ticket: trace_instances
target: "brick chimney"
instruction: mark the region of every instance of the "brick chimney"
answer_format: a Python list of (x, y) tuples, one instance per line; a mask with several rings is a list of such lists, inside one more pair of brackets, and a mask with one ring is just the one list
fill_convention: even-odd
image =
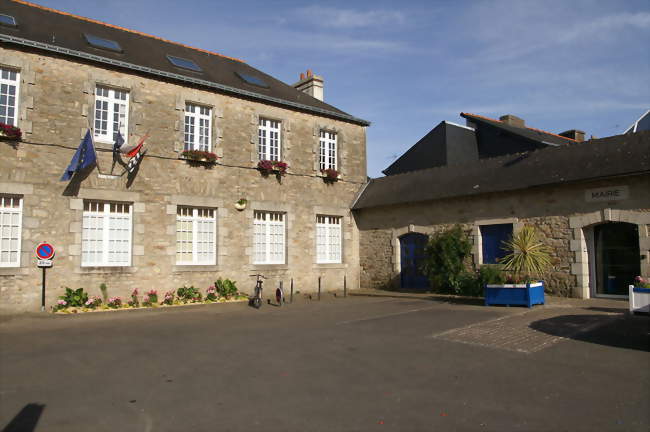
[(317, 99), (323, 102), (324, 98), (324, 92), (323, 85), (324, 81), (321, 76), (313, 75), (312, 69), (308, 69), (306, 73), (300, 73), (300, 80), (293, 85), (293, 87), (300, 91), (304, 92)]
[(509, 114), (501, 116), (499, 120), (504, 123), (511, 126), (523, 128), (525, 127), (525, 121), (522, 119), (516, 116), (511, 114)]
[(573, 129), (572, 129), (558, 134), (561, 136), (566, 137), (572, 139), (573, 139), (578, 142), (583, 142), (585, 138), (585, 132), (581, 130)]

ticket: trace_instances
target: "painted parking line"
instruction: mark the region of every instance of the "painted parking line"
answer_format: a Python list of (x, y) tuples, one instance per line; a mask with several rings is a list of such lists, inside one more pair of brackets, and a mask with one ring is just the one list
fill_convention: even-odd
[(422, 308), (412, 309), (404, 311), (390, 313), (368, 317), (338, 322), (336, 325), (344, 325), (354, 323), (374, 320), (378, 320), (395, 316), (419, 312), (429, 310), (440, 307), (442, 305), (438, 304), (433, 306)]

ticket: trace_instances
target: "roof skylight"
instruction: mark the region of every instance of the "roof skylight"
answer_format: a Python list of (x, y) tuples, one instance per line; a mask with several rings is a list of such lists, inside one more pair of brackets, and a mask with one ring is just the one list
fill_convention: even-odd
[(269, 88), (269, 86), (265, 81), (258, 77), (248, 74), (240, 72), (235, 72), (244, 82), (261, 87), (265, 88)]
[(202, 70), (194, 61), (170, 55), (167, 55), (168, 60), (175, 66), (181, 68), (190, 70), (198, 72), (202, 72)]
[(84, 36), (90, 45), (96, 48), (105, 49), (117, 52), (121, 52), (123, 51), (120, 45), (115, 41), (84, 33)]
[(0, 24), (14, 27), (18, 25), (17, 24), (15, 18), (12, 16), (4, 14), (0, 14)]

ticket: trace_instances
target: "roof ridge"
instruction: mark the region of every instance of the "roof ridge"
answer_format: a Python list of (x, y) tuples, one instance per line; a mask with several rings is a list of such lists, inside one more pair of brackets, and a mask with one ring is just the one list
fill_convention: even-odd
[[(566, 137), (550, 132), (539, 129), (526, 126), (524, 126), (524, 128), (538, 132), (539, 132), (557, 137), (567, 140), (577, 142), (576, 140)], [(491, 121), (503, 123), (501, 120), (495, 119), (480, 115), (470, 113), (460, 112), (461, 116), (465, 115), (480, 118)]]
[(107, 23), (97, 20), (66, 12), (40, 5), (23, 0), (12, 0), (13, 2), (51, 12), (71, 17), (85, 21), (128, 32), (131, 33), (155, 39), (194, 50), (225, 58), (242, 63), (247, 63), (240, 59), (228, 56), (207, 50), (187, 45), (169, 40), (156, 36), (130, 29)]

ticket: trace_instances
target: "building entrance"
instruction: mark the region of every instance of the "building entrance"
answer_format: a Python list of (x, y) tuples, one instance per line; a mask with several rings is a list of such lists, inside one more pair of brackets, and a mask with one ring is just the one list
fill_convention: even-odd
[(635, 224), (619, 222), (613, 222), (594, 226), (595, 271), (596, 281), (595, 296), (628, 296), (628, 287), (640, 273), (640, 256), (638, 226)]

